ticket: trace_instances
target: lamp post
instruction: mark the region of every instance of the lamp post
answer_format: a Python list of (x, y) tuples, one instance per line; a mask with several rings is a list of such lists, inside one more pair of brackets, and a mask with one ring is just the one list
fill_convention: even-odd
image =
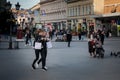
[[(10, 14), (8, 15), (10, 16), (8, 20), (9, 22), (10, 20), (10, 32), (9, 45), (9, 49), (12, 49), (12, 26), (11, 22), (14, 21), (13, 16), (11, 9), (12, 5), (10, 2), (10, 1), (6, 3), (6, 10), (9, 11)], [(15, 3), (16, 10), (19, 10), (20, 6), (18, 2), (17, 3), (16, 5)]]

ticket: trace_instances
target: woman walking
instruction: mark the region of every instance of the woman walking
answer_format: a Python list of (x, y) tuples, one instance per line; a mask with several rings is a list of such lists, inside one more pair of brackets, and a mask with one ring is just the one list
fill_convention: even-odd
[[(44, 31), (40, 31), (38, 36), (35, 37), (35, 41), (34, 44), (35, 46), (35, 42), (39, 42), (42, 43), (42, 48), (40, 49), (35, 49), (35, 54), (36, 58), (34, 60), (32, 65), (33, 69), (37, 69), (35, 67), (35, 63), (39, 64), (42, 60), (42, 68), (43, 70), (47, 70), (46, 64), (47, 50), (47, 43), (48, 39), (46, 37), (46, 32)], [(41, 58), (39, 60), (39, 56), (41, 53)]]

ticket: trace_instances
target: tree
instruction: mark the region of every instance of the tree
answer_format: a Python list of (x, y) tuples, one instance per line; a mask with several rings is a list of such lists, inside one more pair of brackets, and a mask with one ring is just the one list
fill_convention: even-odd
[(0, 13), (0, 30), (2, 30), (1, 33), (4, 34), (9, 34), (10, 32), (10, 27), (12, 27), (15, 23), (15, 19), (12, 12), (10, 11), (4, 10), (4, 11)]

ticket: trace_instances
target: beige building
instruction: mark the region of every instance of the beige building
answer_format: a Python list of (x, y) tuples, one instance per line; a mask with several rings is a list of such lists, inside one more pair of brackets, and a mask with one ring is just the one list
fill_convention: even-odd
[[(45, 24), (43, 25), (50, 24), (56, 28), (61, 29), (65, 27), (65, 28), (69, 28), (73, 30), (74, 31), (79, 32), (81, 30), (87, 30), (88, 32), (88, 33), (99, 29), (103, 29), (104, 26), (105, 28), (105, 30), (112, 29), (112, 27), (110, 26), (115, 25), (110, 23), (113, 22), (117, 24), (118, 21), (120, 23), (120, 5), (120, 0), (46, 0), (40, 0), (41, 10), (41, 22)], [(120, 32), (119, 28), (117, 26), (116, 28), (118, 29), (113, 29), (116, 31), (113, 31), (115, 36), (116, 35), (118, 35), (115, 32)], [(120, 33), (119, 34), (120, 36)]]
[(21, 28), (22, 26), (22, 29), (25, 29), (26, 26), (29, 26), (29, 28), (32, 28), (34, 24), (32, 22), (32, 18), (33, 20), (34, 16), (31, 12), (30, 14), (30, 10), (26, 9), (17, 10), (14, 8), (12, 8), (12, 12), (13, 12), (15, 19), (16, 17), (17, 23), (18, 24), (19, 24)]
[(103, 11), (102, 9), (103, 13), (101, 16), (97, 17), (96, 16), (96, 21), (98, 21), (102, 23), (102, 25), (104, 25), (106, 32), (110, 30), (112, 32), (112, 36), (120, 36), (120, 0), (104, 0)]
[(30, 9), (34, 15), (33, 14), (34, 20), (35, 25), (36, 23), (40, 23), (40, 4), (39, 3), (35, 5), (31, 8)]
[(83, 29), (88, 31), (89, 32), (95, 30), (96, 30), (97, 26), (96, 28), (96, 21), (94, 17), (97, 17), (104, 13), (104, 0), (71, 0), (71, 3), (70, 1), (68, 2), (67, 3), (67, 16), (68, 22), (67, 20), (68, 24), (68, 27), (71, 28), (71, 29), (79, 32), (80, 28), (82, 31)]
[(66, 13), (67, 7), (67, 2), (66, 4), (64, 0), (46, 0), (48, 1), (44, 0), (40, 0), (40, 10), (41, 14), (40, 12), (41, 23), (42, 23), (46, 26), (50, 26), (56, 29), (61, 29), (66, 28), (66, 23), (67, 17)]

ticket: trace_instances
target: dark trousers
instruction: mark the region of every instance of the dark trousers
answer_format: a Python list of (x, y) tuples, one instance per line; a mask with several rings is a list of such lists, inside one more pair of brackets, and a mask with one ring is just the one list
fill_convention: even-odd
[(103, 46), (104, 44), (104, 39), (101, 39), (101, 42)]
[[(35, 50), (35, 54), (36, 58), (34, 60), (32, 65), (34, 65), (38, 60), (38, 65), (42, 60), (42, 67), (45, 67), (46, 63), (47, 50), (48, 49), (42, 49), (40, 50)], [(39, 60), (39, 56), (41, 53), (41, 58)]]
[(39, 55), (41, 52), (41, 50), (37, 50), (36, 48), (35, 53), (35, 58), (32, 65), (34, 65), (39, 59)]
[[(41, 55), (42, 67), (45, 67), (46, 63), (47, 51), (48, 50), (43, 48), (41, 51)], [(41, 60), (37, 61), (40, 62), (40, 61)]]
[(70, 42), (72, 41), (68, 41), (68, 47), (70, 47)]
[(26, 38), (25, 44), (28, 44), (28, 40), (30, 39)]

